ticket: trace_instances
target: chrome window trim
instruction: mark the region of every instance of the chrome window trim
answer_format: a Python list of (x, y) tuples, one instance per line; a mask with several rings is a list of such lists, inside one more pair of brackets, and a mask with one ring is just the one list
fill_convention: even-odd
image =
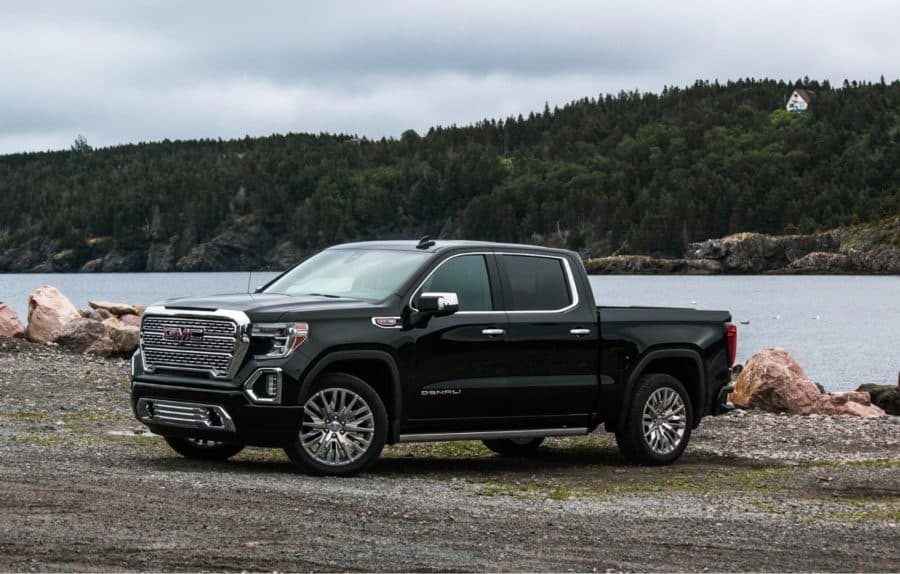
[[(414, 311), (419, 311), (413, 305), (413, 301), (424, 285), (439, 268), (449, 261), (457, 257), (472, 255), (502, 255), (556, 259), (562, 261), (572, 295), (572, 303), (562, 308), (550, 310), (529, 310), (477, 311), (458, 311), (453, 315), (486, 315), (509, 314), (539, 314), (562, 313), (570, 311), (579, 305), (580, 299), (571, 266), (567, 258), (557, 255), (544, 255), (525, 253), (505, 252), (471, 252), (455, 254), (443, 260), (417, 285), (408, 302), (410, 308)], [(502, 270), (502, 263), (498, 263), (498, 267)]]
[[(141, 335), (139, 347), (141, 351), (141, 361), (144, 372), (151, 373), (155, 372), (159, 368), (147, 366), (143, 334), (145, 318), (155, 316), (174, 318), (182, 317), (199, 319), (215, 317), (228, 319), (235, 323), (234, 345), (231, 362), (227, 372), (221, 372), (215, 369), (164, 366), (163, 369), (187, 372), (200, 372), (209, 374), (212, 378), (220, 380), (229, 380), (234, 379), (243, 362), (250, 345), (249, 331), (250, 321), (245, 312), (225, 309), (208, 310), (195, 310), (171, 308), (160, 305), (151, 305), (145, 310), (141, 317)], [(214, 351), (197, 351), (181, 350), (190, 354), (198, 354), (219, 355), (228, 354)], [(161, 349), (168, 352), (170, 349)]]

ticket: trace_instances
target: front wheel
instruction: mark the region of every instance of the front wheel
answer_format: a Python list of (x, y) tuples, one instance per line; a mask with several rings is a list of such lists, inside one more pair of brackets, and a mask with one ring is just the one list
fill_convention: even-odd
[(178, 453), (187, 458), (192, 459), (215, 460), (224, 460), (239, 453), (245, 446), (241, 444), (229, 443), (204, 439), (176, 437), (164, 437), (169, 446)]
[(348, 476), (361, 472), (373, 464), (380, 454), (386, 441), (388, 421), (385, 408), (379, 395), (364, 381), (352, 375), (341, 373), (328, 373), (313, 386), (304, 404), (302, 417), (296, 439), (284, 449), (293, 463), (303, 471), (319, 475)]
[(619, 448), (624, 457), (631, 462), (648, 465), (661, 465), (670, 464), (680, 457), (687, 445), (691, 435), (692, 407), (688, 393), (682, 383), (670, 375), (662, 374), (651, 374), (641, 377), (635, 388), (633, 399), (626, 413), (622, 430), (616, 433), (616, 440)]
[(544, 437), (528, 437), (526, 438), (498, 439), (482, 440), (483, 444), (489, 449), (502, 456), (513, 457), (525, 456), (533, 453), (544, 441)]

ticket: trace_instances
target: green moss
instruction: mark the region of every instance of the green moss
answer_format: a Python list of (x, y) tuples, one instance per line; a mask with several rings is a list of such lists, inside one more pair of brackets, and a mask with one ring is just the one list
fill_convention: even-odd
[(480, 496), (509, 496), (519, 498), (538, 497), (561, 501), (576, 498), (596, 498), (591, 492), (584, 489), (556, 485), (514, 484), (508, 484), (488, 483), (477, 487), (476, 494)]
[(25, 441), (31, 444), (41, 447), (48, 447), (52, 445), (61, 443), (64, 441), (57, 440), (55, 436), (51, 435), (26, 435), (24, 438)]
[(479, 441), (451, 441), (449, 442), (436, 442), (392, 445), (385, 448), (385, 455), (392, 456), (408, 456), (438, 458), (470, 458), (494, 454)]
[(30, 411), (13, 411), (0, 414), (0, 419), (5, 418), (16, 420), (32, 422), (43, 421), (50, 418), (48, 414), (42, 412)]
[(808, 515), (808, 519), (815, 520), (826, 521), (847, 522), (856, 524), (874, 522), (900, 522), (900, 506), (896, 505), (889, 507), (868, 508), (856, 510), (829, 512), (819, 512)]

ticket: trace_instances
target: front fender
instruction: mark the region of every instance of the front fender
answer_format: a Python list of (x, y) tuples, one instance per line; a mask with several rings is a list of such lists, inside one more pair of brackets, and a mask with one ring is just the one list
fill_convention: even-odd
[(400, 434), (399, 430), (402, 417), (402, 394), (399, 371), (394, 357), (389, 352), (378, 350), (343, 350), (326, 353), (314, 362), (303, 375), (298, 397), (298, 404), (303, 404), (311, 386), (324, 371), (331, 365), (340, 362), (366, 360), (374, 360), (384, 363), (389, 369), (393, 394), (393, 417), (390, 432), (390, 441), (396, 441)]

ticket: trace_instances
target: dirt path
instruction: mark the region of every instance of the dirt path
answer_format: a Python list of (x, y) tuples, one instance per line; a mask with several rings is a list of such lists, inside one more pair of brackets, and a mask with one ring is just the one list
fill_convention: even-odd
[[(227, 463), (199, 463), (176, 457), (159, 438), (129, 434), (136, 426), (127, 407), (127, 363), (120, 361), (93, 360), (22, 343), (0, 347), (0, 570), (398, 570), (433, 571), (462, 570), (782, 570), (896, 571), (900, 562), (900, 424), (896, 421), (814, 420), (752, 414), (721, 417), (702, 426), (683, 460), (668, 468), (645, 468), (623, 465), (607, 435), (553, 440), (532, 459), (506, 460), (491, 455), (477, 443), (444, 443), (390, 447), (372, 473), (352, 479), (322, 479), (295, 474), (282, 452), (249, 448)], [(807, 453), (826, 449), (830, 439), (838, 461)], [(866, 447), (854, 449), (849, 437), (858, 432), (868, 437)], [(765, 459), (755, 454), (766, 439), (774, 442)], [(794, 428), (780, 438), (776, 429)]]

